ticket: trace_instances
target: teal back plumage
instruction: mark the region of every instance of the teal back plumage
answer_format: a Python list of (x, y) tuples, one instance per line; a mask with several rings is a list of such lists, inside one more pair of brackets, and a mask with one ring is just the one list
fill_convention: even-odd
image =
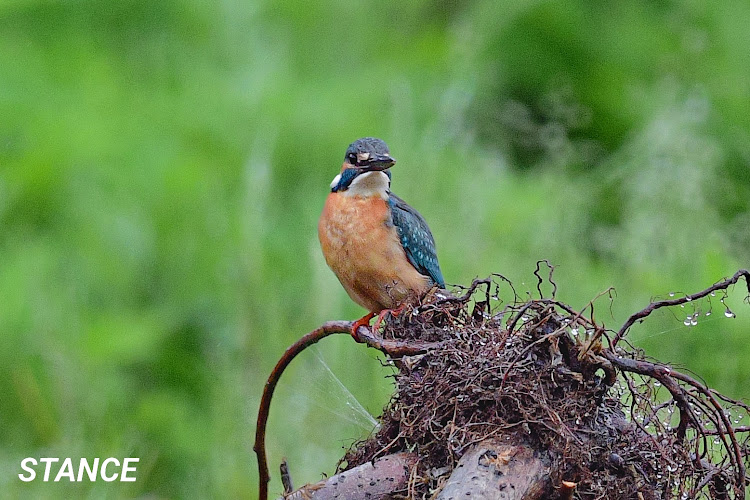
[(391, 210), (392, 220), (409, 262), (422, 274), (431, 278), (434, 283), (441, 287), (445, 287), (445, 282), (437, 258), (435, 242), (430, 230), (424, 218), (412, 207), (396, 195), (390, 192), (388, 202)]

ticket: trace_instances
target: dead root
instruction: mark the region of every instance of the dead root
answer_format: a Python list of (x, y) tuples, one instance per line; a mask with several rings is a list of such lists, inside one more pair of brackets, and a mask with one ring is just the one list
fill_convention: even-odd
[[(500, 306), (498, 291), (499, 279), (477, 280), (463, 295), (450, 298), (428, 298), (409, 315), (402, 315), (387, 324), (382, 334), (385, 339), (404, 342), (443, 342), (440, 346), (423, 354), (396, 359), (396, 393), (383, 413), (378, 433), (352, 447), (339, 465), (342, 470), (397, 451), (412, 451), (420, 457), (418, 471), (410, 486), (414, 498), (431, 498), (464, 454), (479, 442), (498, 437), (524, 442), (547, 457), (550, 465), (550, 498), (573, 495), (564, 485), (575, 484), (574, 498), (744, 498), (747, 482), (748, 428), (734, 424), (750, 414), (749, 405), (722, 396), (690, 376), (647, 358), (640, 350), (615, 344), (628, 330), (607, 331), (593, 319), (593, 303), (587, 316), (552, 298), (542, 298)], [(631, 317), (625, 325), (631, 325), (657, 308), (701, 298), (716, 290), (724, 290), (749, 273), (741, 271), (733, 277), (691, 296), (651, 304)]]
[[(750, 427), (737, 424), (750, 421), (750, 406), (719, 394), (691, 376), (649, 358), (623, 340), (631, 326), (659, 308), (673, 306), (725, 290), (750, 274), (745, 270), (698, 293), (675, 299), (656, 301), (631, 316), (617, 333), (606, 329), (594, 319), (594, 300), (580, 312), (555, 299), (556, 287), (549, 264), (549, 276), (543, 278), (536, 267), (538, 299), (521, 300), (508, 280), (496, 274), (450, 296), (431, 294), (416, 307), (386, 322), (381, 333), (360, 329), (354, 339), (384, 352), (394, 363), (396, 392), (380, 418), (380, 431), (349, 449), (338, 468), (344, 472), (401, 451), (415, 457), (402, 498), (436, 498), (460, 460), (483, 443), (500, 440), (527, 446), (545, 465), (549, 478), (546, 491), (538, 498), (627, 499), (746, 498)], [(264, 445), (265, 423), (274, 387), (286, 365), (305, 347), (332, 333), (348, 332), (350, 322), (331, 322), (305, 336), (285, 353), (266, 385), (259, 415), (256, 443), (261, 481), (261, 500), (265, 500), (268, 477)], [(514, 299), (505, 305), (500, 299), (500, 285), (510, 288)], [(552, 295), (545, 298), (542, 289), (551, 286)]]

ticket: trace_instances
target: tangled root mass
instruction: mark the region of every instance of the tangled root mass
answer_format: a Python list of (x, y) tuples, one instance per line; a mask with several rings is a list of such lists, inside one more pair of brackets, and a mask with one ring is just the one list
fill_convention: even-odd
[(418, 307), (389, 321), (382, 332), (384, 339), (440, 343), (438, 347), (424, 354), (394, 359), (396, 392), (382, 414), (378, 432), (353, 446), (339, 465), (342, 471), (399, 451), (417, 452), (419, 459), (416, 474), (412, 475), (409, 496), (428, 499), (439, 490), (462, 456), (475, 445), (490, 437), (525, 443), (542, 456), (549, 471), (548, 498), (555, 498), (563, 481), (574, 482), (576, 499), (744, 498), (748, 460), (748, 429), (735, 423), (749, 420), (749, 406), (721, 395), (667, 365), (646, 359), (642, 351), (611, 342), (612, 334), (590, 318), (551, 297), (503, 305), (498, 297), (498, 282), (478, 279), (461, 297), (427, 297)]

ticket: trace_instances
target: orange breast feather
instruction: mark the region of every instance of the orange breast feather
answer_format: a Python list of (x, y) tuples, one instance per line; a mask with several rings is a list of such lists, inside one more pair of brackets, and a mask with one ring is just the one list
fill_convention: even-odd
[(319, 224), (319, 237), (326, 261), (353, 300), (370, 311), (376, 312), (396, 307), (409, 298), (425, 291), (429, 286), (429, 279), (417, 271), (408, 260), (399, 240), (395, 227), (391, 224), (387, 202), (378, 196), (367, 197), (347, 196), (340, 193), (329, 193)]

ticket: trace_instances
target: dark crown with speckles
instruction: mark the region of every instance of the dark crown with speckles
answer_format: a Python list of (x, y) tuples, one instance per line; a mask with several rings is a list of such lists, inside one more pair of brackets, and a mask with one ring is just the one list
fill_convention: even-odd
[(372, 137), (366, 137), (357, 140), (349, 145), (345, 155), (345, 159), (349, 154), (368, 153), (372, 155), (379, 154), (390, 154), (389, 149), (386, 143), (380, 139)]

